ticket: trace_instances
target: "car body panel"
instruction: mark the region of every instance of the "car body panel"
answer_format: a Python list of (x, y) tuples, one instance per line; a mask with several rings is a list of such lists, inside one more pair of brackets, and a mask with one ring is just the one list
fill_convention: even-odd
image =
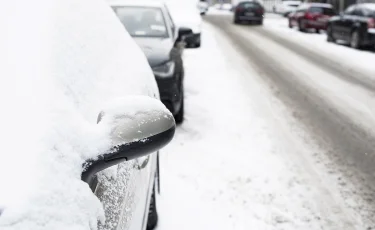
[(305, 4), (301, 4), (299, 8), (294, 12), (289, 15), (289, 22), (290, 26), (294, 26), (301, 27), (302, 24), (304, 29), (310, 29), (325, 30), (331, 17), (335, 14), (332, 5), (328, 4), (316, 3), (309, 3)]
[[(106, 221), (99, 225), (99, 229), (113, 230), (118, 229), (129, 229), (133, 226), (144, 226), (144, 217), (136, 214), (136, 210), (141, 209), (146, 216), (148, 212), (147, 205), (150, 193), (152, 186), (156, 153), (153, 154), (146, 165), (142, 159), (125, 162), (97, 174), (98, 183), (91, 186), (98, 198), (92, 193), (90, 189), (80, 178), (83, 162), (92, 157), (96, 157), (107, 149), (98, 148), (97, 142), (110, 141), (97, 134), (105, 132), (97, 126), (96, 119), (101, 109), (111, 100), (132, 95), (141, 95), (159, 98), (157, 84), (145, 57), (141, 50), (131, 38), (107, 5), (101, 1), (86, 1), (62, 0), (60, 1), (17, 1), (10, 14), (15, 21), (9, 27), (16, 35), (25, 33), (25, 21), (29, 20), (27, 26), (30, 31), (39, 32), (29, 34), (31, 39), (23, 39), (23, 44), (17, 44), (16, 48), (22, 48), (23, 54), (17, 58), (17, 65), (26, 69), (33, 64), (33, 60), (37, 59), (40, 71), (34, 72), (40, 75), (33, 79), (35, 83), (26, 82), (28, 95), (33, 95), (34, 114), (42, 113), (44, 119), (32, 121), (43, 131), (40, 144), (46, 144), (49, 151), (45, 154), (37, 148), (36, 160), (38, 163), (37, 174), (33, 175), (31, 170), (27, 171), (38, 185), (34, 194), (26, 194), (34, 199), (27, 200), (26, 206), (30, 206), (30, 213), (27, 209), (11, 211), (18, 212), (23, 216), (13, 218), (10, 228), (23, 229), (94, 229), (97, 223), (97, 217), (105, 217)], [(27, 155), (33, 157), (34, 147), (27, 142)], [(7, 207), (1, 217), (6, 217), (7, 213), (13, 207)], [(33, 71), (27, 71), (27, 79), (34, 76)], [(27, 47), (35, 48), (36, 52), (28, 53)], [(14, 10), (21, 5), (26, 7), (20, 11)], [(23, 98), (25, 92), (19, 91), (19, 97)], [(33, 138), (39, 134), (34, 129)], [(21, 151), (17, 156), (24, 158)], [(34, 12), (41, 12), (36, 18)], [(46, 88), (48, 93), (41, 95)], [(15, 50), (15, 56), (21, 50)], [(48, 97), (56, 101), (47, 101)], [(18, 118), (17, 124), (23, 124)], [(31, 102), (23, 100), (27, 105)], [(22, 222), (27, 223), (21, 228)], [(10, 33), (6, 35), (13, 39)], [(103, 210), (95, 208), (101, 208), (100, 199)], [(15, 48), (10, 46), (9, 51)], [(27, 130), (23, 134), (29, 134)], [(91, 139), (85, 139), (88, 135)], [(16, 24), (19, 19), (20, 25)]]
[(350, 42), (353, 31), (359, 32), (361, 40), (362, 45), (375, 45), (375, 40), (374, 33), (372, 33), (373, 28), (368, 28), (368, 24), (369, 20), (373, 20), (375, 23), (375, 4), (366, 3), (368, 4), (359, 4), (353, 5), (348, 7), (342, 15), (333, 17), (330, 19), (329, 24), (332, 29), (332, 35), (334, 39), (342, 40), (348, 42)]

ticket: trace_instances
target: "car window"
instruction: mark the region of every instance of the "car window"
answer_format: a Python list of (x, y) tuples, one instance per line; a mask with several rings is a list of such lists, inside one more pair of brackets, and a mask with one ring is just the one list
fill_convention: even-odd
[(353, 15), (358, 16), (364, 16), (364, 13), (362, 9), (358, 7), (354, 9)]
[(375, 17), (375, 10), (370, 9), (366, 8), (361, 9), (363, 10), (363, 16), (368, 17)]
[(309, 12), (314, 13), (326, 15), (335, 15), (335, 11), (331, 8), (321, 7), (311, 7), (309, 10)]
[(244, 3), (240, 3), (239, 6), (239, 7), (247, 9), (254, 8), (258, 8), (262, 6), (258, 3), (254, 2), (242, 2)]
[(174, 37), (175, 35), (175, 30), (176, 28), (172, 17), (167, 6), (165, 6), (167, 14), (167, 18), (170, 22), (171, 26), (171, 30)]
[(129, 33), (133, 37), (168, 37), (168, 31), (166, 25), (164, 16), (160, 8), (144, 7), (129, 7), (127, 6), (123, 7), (119, 7), (115, 6), (113, 8), (118, 17)]
[(353, 14), (355, 9), (355, 5), (351, 6), (350, 6), (345, 10), (344, 14), (347, 15), (352, 15)]

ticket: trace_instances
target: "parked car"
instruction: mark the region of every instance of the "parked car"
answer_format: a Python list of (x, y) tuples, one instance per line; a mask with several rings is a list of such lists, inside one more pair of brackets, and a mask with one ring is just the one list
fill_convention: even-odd
[(209, 4), (208, 4), (207, 0), (199, 0), (197, 4), (197, 6), (201, 15), (205, 15), (207, 12), (209, 8)]
[(289, 14), (297, 9), (297, 8), (301, 3), (301, 1), (281, 1), (273, 7), (273, 12), (276, 13), (281, 14), (286, 17)]
[(175, 117), (176, 123), (182, 123), (184, 116), (184, 68), (182, 56), (184, 40), (184, 36), (188, 36), (192, 34), (192, 30), (187, 28), (177, 27), (167, 7), (164, 3), (154, 0), (113, 0), (109, 2), (118, 17), (129, 33), (144, 52), (153, 71), (159, 88), (161, 100), (172, 113)]
[(375, 44), (375, 3), (366, 3), (364, 4), (358, 4), (350, 6), (346, 9), (344, 13), (339, 16), (332, 17), (328, 23), (327, 34), (327, 40), (330, 42), (334, 42), (337, 40), (341, 40), (345, 41), (349, 43), (351, 47), (358, 49), (366, 46), (373, 47)]
[[(32, 230), (73, 229), (125, 230), (134, 229), (143, 230), (155, 226), (157, 219), (155, 203), (155, 189), (158, 185), (157, 174), (157, 151), (172, 139), (175, 129), (174, 117), (159, 99), (157, 84), (145, 56), (120, 23), (110, 7), (101, 1), (56, 0), (52, 1), (36, 0), (7, 1), (1, 8), (9, 13), (2, 15), (2, 31), (8, 37), (0, 41), (1, 59), (7, 62), (0, 69), (0, 75), (9, 77), (1, 83), (2, 110), (7, 112), (2, 115), (1, 134), (2, 138), (0, 158), (0, 230), (28, 229)], [(22, 37), (28, 31), (27, 38)]]
[(187, 48), (197, 48), (201, 47), (201, 43), (202, 43), (201, 39), (202, 33), (201, 26), (202, 28), (202, 19), (200, 13), (197, 9), (193, 4), (185, 3), (178, 1), (169, 1), (167, 5), (170, 11), (172, 18), (177, 26), (177, 27), (181, 27), (191, 29), (192, 33), (184, 36), (184, 40)]
[(225, 3), (221, 5), (221, 9), (223, 10), (230, 11), (232, 10), (233, 6), (231, 3)]
[(243, 1), (238, 4), (235, 8), (234, 13), (234, 23), (237, 24), (244, 22), (247, 22), (256, 23), (262, 26), (263, 22), (264, 12), (264, 8), (259, 2), (255, 1)]
[(294, 12), (289, 15), (289, 28), (297, 27), (301, 31), (306, 31), (309, 29), (315, 29), (316, 32), (320, 32), (320, 30), (326, 30), (330, 17), (337, 15), (331, 4), (317, 3), (306, 3), (308, 4), (303, 4)]

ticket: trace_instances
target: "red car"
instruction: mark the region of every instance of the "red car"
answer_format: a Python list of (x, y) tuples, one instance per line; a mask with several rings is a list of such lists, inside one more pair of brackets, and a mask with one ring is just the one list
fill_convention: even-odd
[(332, 16), (336, 15), (335, 11), (331, 4), (317, 3), (306, 3), (308, 4), (303, 4), (298, 7), (297, 10), (289, 15), (289, 27), (292, 28), (295, 26), (299, 28), (300, 31), (305, 31), (309, 29), (314, 29), (318, 34), (320, 30), (326, 30), (328, 21)]

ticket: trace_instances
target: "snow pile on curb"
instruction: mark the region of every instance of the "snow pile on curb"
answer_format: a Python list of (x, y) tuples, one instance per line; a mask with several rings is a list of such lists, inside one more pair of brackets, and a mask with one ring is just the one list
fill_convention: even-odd
[(0, 155), (0, 207), (4, 208), (0, 221), (0, 229), (97, 229), (97, 219), (104, 220), (104, 212), (101, 204), (85, 183), (80, 180), (82, 163), (87, 159), (95, 157), (110, 148), (109, 126), (95, 124), (98, 114), (108, 101), (131, 94), (152, 96), (157, 87), (152, 73), (143, 54), (130, 37), (107, 4), (100, 0), (41, 0), (31, 1), (22, 0), (18, 1), (7, 1), (0, 10), (0, 27), (4, 29), (0, 40), (1, 60), (3, 64), (0, 73), (2, 80), (0, 87), (0, 102), (2, 106), (2, 118), (0, 122), (2, 140)]

